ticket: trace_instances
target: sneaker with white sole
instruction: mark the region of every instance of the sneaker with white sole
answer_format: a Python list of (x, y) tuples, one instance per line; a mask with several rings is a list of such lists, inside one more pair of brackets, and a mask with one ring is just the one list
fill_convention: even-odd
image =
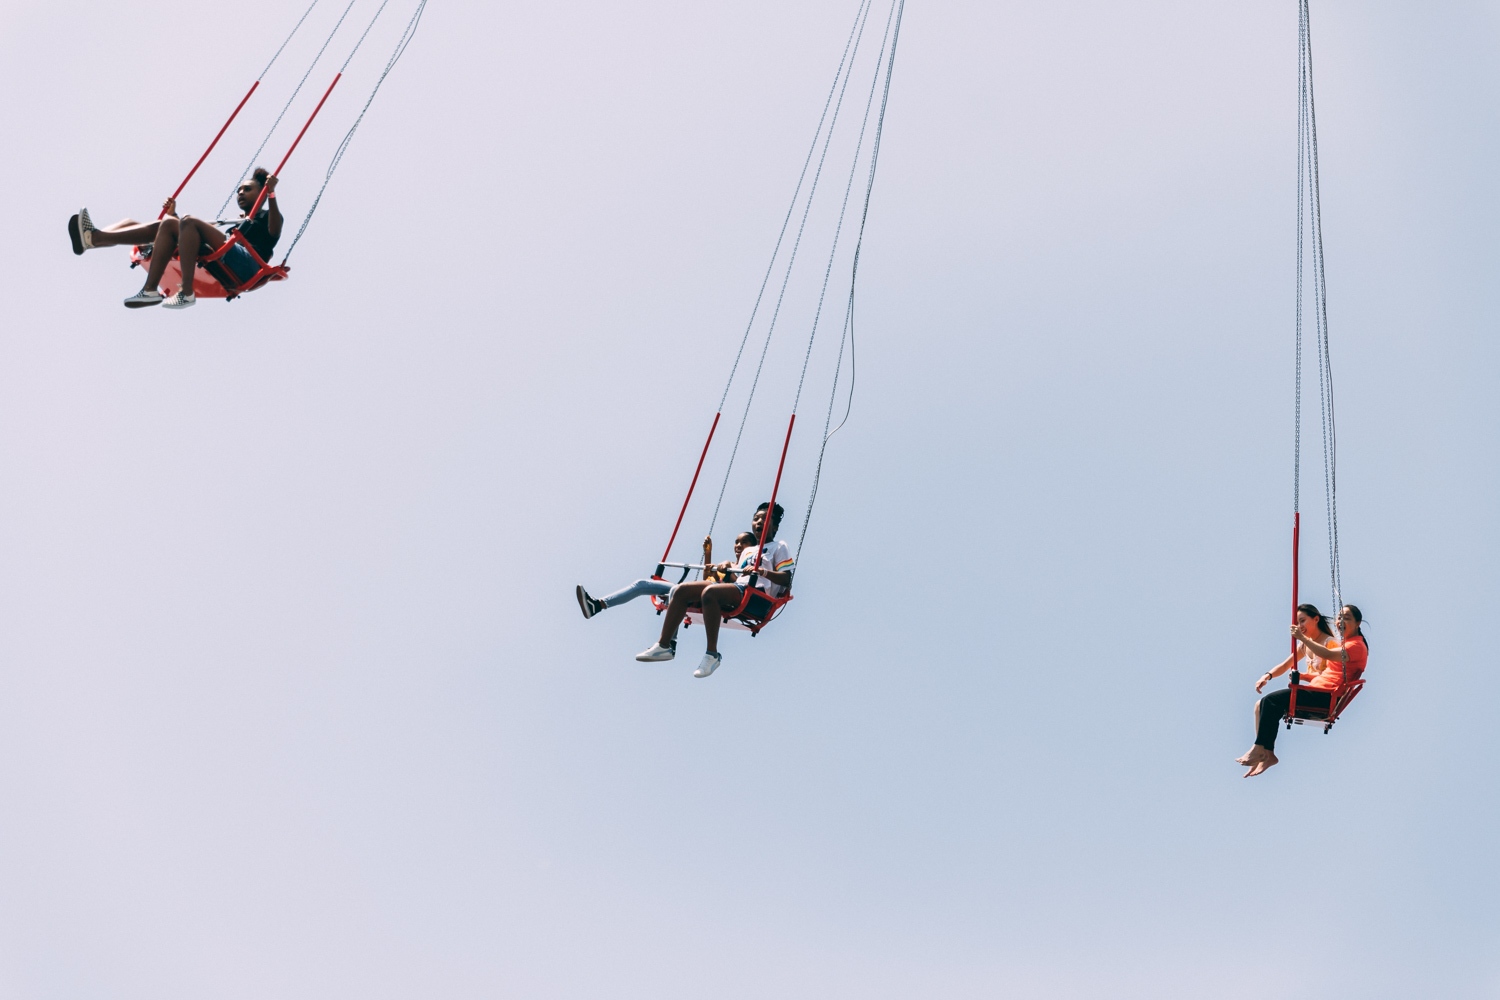
[(589, 619), (607, 607), (602, 601), (592, 598), (582, 586), (578, 585), (575, 589), (575, 594), (585, 619)]
[(139, 308), (161, 304), (164, 300), (162, 293), (156, 289), (143, 289), (124, 301), (124, 305), (128, 308)]
[(74, 255), (82, 255), (86, 250), (94, 248), (92, 234), (95, 228), (88, 215), (88, 211), (85, 207), (76, 215), (70, 217), (68, 221), (68, 231)]
[(636, 655), (635, 660), (643, 662), (659, 662), (671, 660), (675, 655), (675, 649), (671, 647), (664, 647), (658, 641), (645, 651)]
[(178, 292), (166, 299), (163, 303), (164, 309), (184, 309), (195, 305), (196, 301), (195, 295), (179, 290)]
[(722, 663), (722, 655), (718, 653), (705, 653), (704, 657), (699, 666), (694, 672), (693, 676), (697, 678), (705, 678), (711, 675)]

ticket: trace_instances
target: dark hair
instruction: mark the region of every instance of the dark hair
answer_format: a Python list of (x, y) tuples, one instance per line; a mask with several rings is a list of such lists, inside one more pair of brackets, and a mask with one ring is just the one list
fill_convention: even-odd
[(270, 175), (268, 171), (263, 167), (256, 167), (252, 174), (252, 179), (256, 181), (263, 188)]
[(754, 532), (746, 530), (738, 534), (735, 539), (736, 542), (743, 542), (747, 544), (757, 543), (758, 538)]
[[(771, 519), (773, 525), (779, 525), (784, 515), (784, 510), (781, 504), (777, 503), (774, 508)], [(757, 513), (764, 511), (771, 506), (769, 501), (760, 504), (756, 509)]]
[(1296, 611), (1300, 612), (1315, 621), (1322, 634), (1326, 636), (1331, 636), (1335, 634), (1325, 615), (1319, 612), (1318, 608), (1311, 604), (1301, 604), (1296, 607)]
[(1343, 606), (1355, 620), (1357, 628), (1357, 633), (1361, 638), (1365, 639), (1366, 646), (1368, 646), (1368, 639), (1364, 635), (1362, 628), (1363, 622), (1363, 614), (1357, 606), (1351, 604), (1347, 604)]

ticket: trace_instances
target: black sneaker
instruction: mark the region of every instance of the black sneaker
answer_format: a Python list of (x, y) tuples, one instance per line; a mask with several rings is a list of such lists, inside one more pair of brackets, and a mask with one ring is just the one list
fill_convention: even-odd
[(575, 589), (575, 594), (585, 619), (589, 619), (603, 610), (607, 606), (600, 601), (591, 597), (582, 586), (578, 585)]

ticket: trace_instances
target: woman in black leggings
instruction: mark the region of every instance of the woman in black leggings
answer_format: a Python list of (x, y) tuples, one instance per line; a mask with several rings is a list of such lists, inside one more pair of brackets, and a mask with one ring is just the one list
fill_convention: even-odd
[[(1338, 644), (1326, 644), (1308, 635), (1309, 623), (1316, 627), (1323, 623), (1313, 607), (1314, 623), (1304, 622), (1304, 606), (1299, 606), (1298, 624), (1292, 627), (1292, 633), (1310, 658), (1323, 663), (1322, 670), (1298, 675), (1297, 716), (1317, 717), (1329, 712), (1334, 694), (1348, 675), (1351, 679), (1362, 675), (1367, 662), (1368, 648), (1361, 630), (1362, 614), (1356, 606), (1347, 605), (1340, 609), (1335, 623), (1342, 639)], [(1236, 762), (1248, 767), (1245, 777), (1256, 776), (1279, 761), (1273, 752), (1278, 730), (1290, 704), (1290, 689), (1280, 689), (1262, 697), (1255, 708), (1257, 734), (1255, 745)], [(1256, 684), (1257, 691), (1290, 664), (1285, 662), (1281, 666), (1263, 676)]]

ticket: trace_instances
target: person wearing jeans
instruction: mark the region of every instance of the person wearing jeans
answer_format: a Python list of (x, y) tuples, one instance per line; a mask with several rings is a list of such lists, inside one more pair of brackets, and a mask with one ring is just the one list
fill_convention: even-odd
[[(659, 579), (640, 579), (626, 587), (600, 598), (594, 598), (579, 584), (575, 589), (575, 595), (586, 620), (605, 609), (618, 606), (644, 596), (667, 597), (675, 585)], [(738, 534), (734, 544), (735, 559), (709, 567), (724, 575), (724, 579), (733, 580), (746, 548), (756, 544), (756, 537), (749, 531)]]

